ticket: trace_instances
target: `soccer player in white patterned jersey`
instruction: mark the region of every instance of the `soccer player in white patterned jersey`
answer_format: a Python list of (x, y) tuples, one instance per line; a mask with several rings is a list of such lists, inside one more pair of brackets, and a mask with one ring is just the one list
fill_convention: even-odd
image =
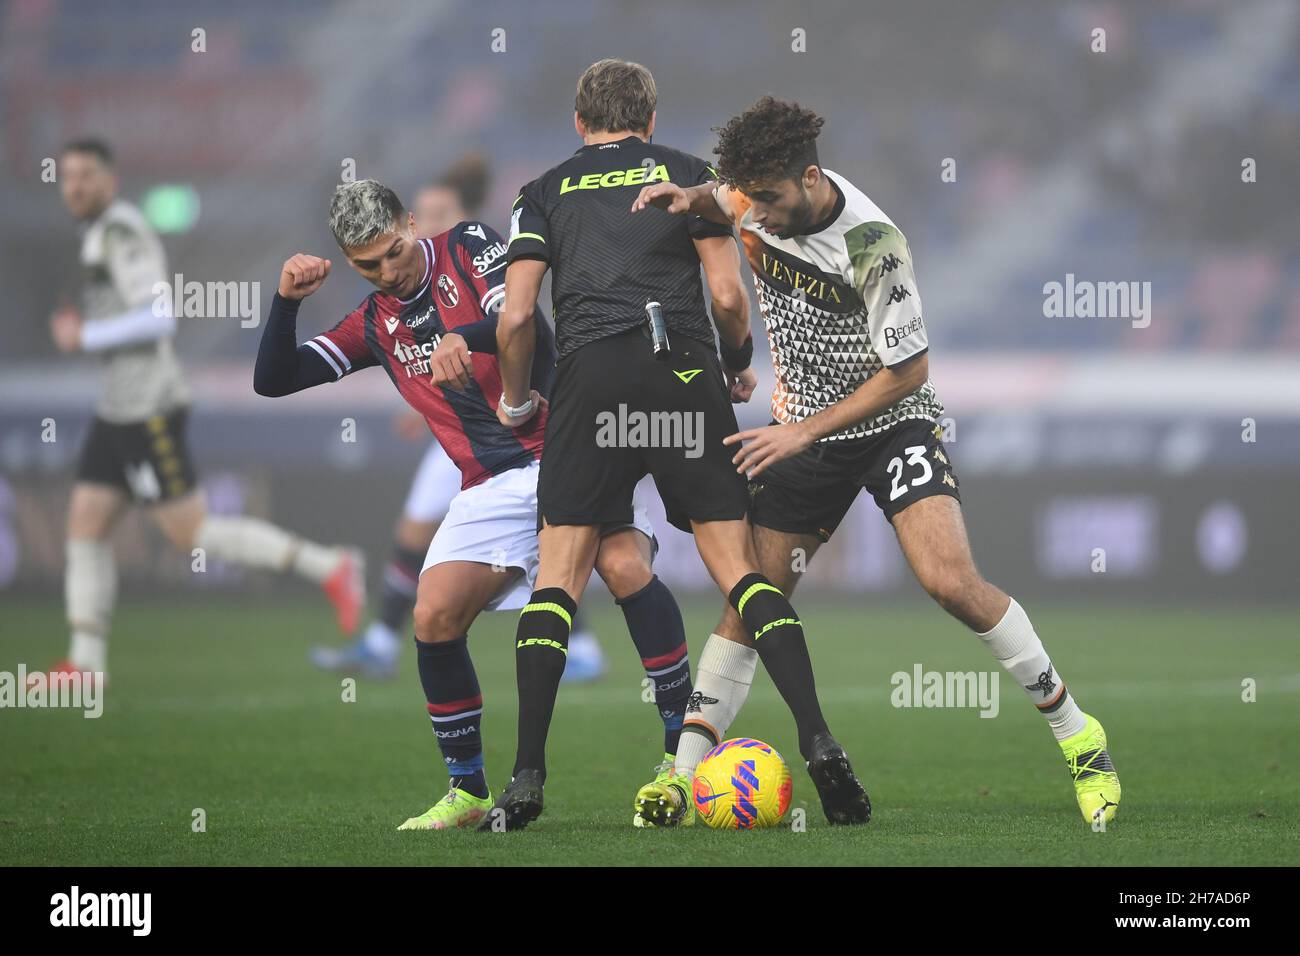
[[(960, 504), (959, 486), (938, 422), (944, 411), (928, 375), (928, 341), (910, 248), (894, 222), (847, 179), (820, 166), (815, 143), (824, 119), (797, 104), (766, 97), (722, 128), (717, 148), (720, 183), (683, 188), (667, 182), (643, 188), (633, 211), (652, 205), (676, 213), (692, 213), (737, 226), (751, 266), (776, 373), (771, 425), (739, 432), (724, 440), (737, 448), (734, 463), (750, 480), (754, 536), (763, 571), (788, 595), (798, 582), (789, 557), (799, 548), (809, 557), (832, 533), (861, 489), (869, 491), (895, 530), (904, 554), (922, 586), (945, 610), (970, 627), (1045, 717), (1067, 760), (1081, 813), (1090, 824), (1113, 820), (1121, 792), (1100, 723), (1078, 707), (1020, 604), (982, 577), (971, 557)], [(730, 607), (701, 655), (693, 699), (678, 754), (678, 769), (687, 769), (724, 736), (748, 692), (758, 656)]]
[(65, 594), (72, 641), (67, 659), (52, 667), (50, 674), (102, 674), (106, 671), (108, 631), (116, 598), (116, 571), (110, 533), (131, 502), (141, 505), (172, 545), (185, 554), (202, 547), (207, 557), (267, 570), (291, 571), (321, 585), (335, 609), (341, 629), (350, 633), (365, 602), (362, 556), (355, 549), (320, 546), (258, 519), (208, 513), (189, 452), (187, 437), (188, 393), (171, 343), (177, 323), (169, 308), (159, 308), (157, 287), (170, 281), (162, 244), (137, 208), (117, 196), (117, 178), (111, 148), (97, 139), (70, 143), (60, 154), (58, 177), (64, 203), (83, 227), (81, 261), (84, 277), (84, 313), (66, 305), (51, 317), (51, 333), (61, 352), (94, 354), (103, 361), (104, 388), (80, 456), (69, 506), (66, 547)]

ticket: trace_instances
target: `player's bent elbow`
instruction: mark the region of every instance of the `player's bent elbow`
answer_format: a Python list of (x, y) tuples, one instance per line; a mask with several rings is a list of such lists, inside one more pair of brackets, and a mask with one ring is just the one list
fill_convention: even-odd
[[(715, 324), (731, 346), (740, 346), (749, 332), (745, 307), (746, 303), (744, 292), (737, 286), (725, 286), (718, 290), (711, 289), (712, 309)], [(738, 339), (733, 343), (732, 338)]]
[(288, 392), (278, 383), (264, 375), (255, 373), (253, 381), (253, 389), (256, 394), (263, 397), (283, 397)]
[(710, 287), (713, 306), (716, 313), (730, 317), (739, 315), (743, 308), (745, 297), (744, 292), (738, 284), (732, 283), (727, 283), (718, 288)]
[(534, 313), (532, 308), (526, 309), (514, 309), (504, 308), (501, 313), (498, 322), (498, 328), (511, 332), (522, 331), (531, 325), (534, 319)]

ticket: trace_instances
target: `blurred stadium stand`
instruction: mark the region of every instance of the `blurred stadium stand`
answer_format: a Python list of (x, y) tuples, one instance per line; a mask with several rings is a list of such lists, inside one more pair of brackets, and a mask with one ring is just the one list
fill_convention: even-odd
[[(1300, 461), (1300, 220), (1295, 214), (1300, 151), (1300, 6), (1287, 0), (1116, 2), (825, 2), (798, 9), (770, 2), (369, 2), (365, 0), (193, 3), (182, 0), (14, 0), (0, 9), (3, 247), (0, 275), (10, 305), (0, 322), (0, 519), (11, 518), (0, 553), (0, 587), (51, 587), (59, 563), (58, 517), (78, 435), (94, 397), (94, 364), (57, 357), (45, 321), (60, 295), (76, 295), (76, 235), (53, 185), (40, 181), (41, 162), (71, 137), (102, 134), (118, 148), (124, 195), (139, 201), (162, 183), (193, 189), (201, 205), (192, 226), (165, 236), (173, 271), (196, 280), (258, 282), (268, 303), (283, 259), (297, 250), (334, 254), (323, 213), (346, 162), (410, 195), (469, 149), (484, 149), (494, 162), (493, 188), (481, 217), (503, 231), (517, 187), (573, 150), (572, 87), (582, 68), (603, 55), (639, 59), (655, 72), (661, 97), (657, 139), (709, 156), (715, 127), (765, 92), (799, 100), (827, 116), (821, 159), (875, 199), (908, 235), (917, 264), (938, 389), (958, 427), (954, 450), (978, 552), (994, 578), (1027, 574), (1045, 591), (1086, 587), (1060, 571), (1102, 537), (1130, 550), (1133, 589), (1175, 590), (1193, 572), (1238, 594), (1291, 595), (1295, 571), (1277, 570), (1280, 522), (1300, 527), (1295, 501), (1269, 501), (1282, 473), (1294, 489)], [(388, 422), (397, 400), (382, 374), (276, 403), (251, 395), (251, 364), (260, 332), (233, 319), (183, 319), (177, 347), (196, 381), (194, 444), (207, 474), (306, 530), (355, 537), (379, 554), (420, 449), (397, 440)], [(885, 527), (863, 503), (813, 577), (828, 586), (893, 588), (905, 578)], [(1086, 280), (1151, 282), (1153, 307), (1149, 328), (1114, 319), (1045, 318), (1043, 285), (1070, 274)], [(303, 329), (326, 328), (368, 291), (341, 267), (304, 311)], [(305, 479), (349, 513), (341, 528), (326, 524), (292, 492)], [(69, 425), (55, 447), (39, 445), (38, 421), (48, 414)], [(338, 420), (351, 414), (361, 425), (358, 445), (339, 448)], [(694, 569), (677, 542), (668, 575), (686, 583)], [(373, 491), (363, 515), (347, 492), (361, 481)], [(1246, 417), (1260, 422), (1258, 443), (1239, 440)], [(1108, 52), (1089, 51), (1093, 28), (1106, 28)], [(807, 30), (807, 53), (789, 51), (793, 28)], [(1258, 182), (1242, 183), (1242, 158), (1258, 162)], [(941, 163), (956, 159), (956, 182), (941, 182)], [(190, 51), (195, 28), (206, 31), (206, 53)], [(490, 51), (493, 29), (504, 28), (505, 53)], [(744, 420), (764, 420), (761, 401)]]

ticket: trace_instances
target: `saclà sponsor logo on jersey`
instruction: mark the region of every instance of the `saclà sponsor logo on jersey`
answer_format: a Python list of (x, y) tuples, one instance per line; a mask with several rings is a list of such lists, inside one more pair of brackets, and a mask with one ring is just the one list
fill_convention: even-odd
[(474, 273), (477, 277), (481, 278), (494, 268), (493, 263), (498, 263), (508, 250), (505, 244), (498, 241), (478, 255), (473, 258)]
[(639, 166), (624, 170), (614, 170), (604, 173), (592, 173), (580, 177), (577, 183), (573, 183), (570, 177), (562, 179), (560, 195), (576, 190), (584, 190), (646, 184), (670, 181), (666, 165), (660, 164), (648, 171), (645, 166)]

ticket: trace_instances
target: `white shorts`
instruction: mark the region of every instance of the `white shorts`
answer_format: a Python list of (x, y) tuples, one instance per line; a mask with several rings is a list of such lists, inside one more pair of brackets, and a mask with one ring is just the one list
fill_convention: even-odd
[(440, 522), (446, 515), (452, 500), (459, 493), (462, 479), (461, 473), (438, 442), (432, 442), (423, 457), (410, 487), (403, 511), (403, 516), (413, 521), (424, 523)]
[[(538, 567), (537, 498), (538, 461), (506, 471), (455, 495), (426, 555), (422, 571), (441, 563), (452, 561), (470, 561), (505, 568), (520, 568), (525, 572), (488, 604), (488, 610), (510, 610), (524, 607), (534, 588)], [(634, 495), (632, 527), (642, 532), (655, 544), (654, 530), (645, 507), (644, 493), (639, 488)]]

